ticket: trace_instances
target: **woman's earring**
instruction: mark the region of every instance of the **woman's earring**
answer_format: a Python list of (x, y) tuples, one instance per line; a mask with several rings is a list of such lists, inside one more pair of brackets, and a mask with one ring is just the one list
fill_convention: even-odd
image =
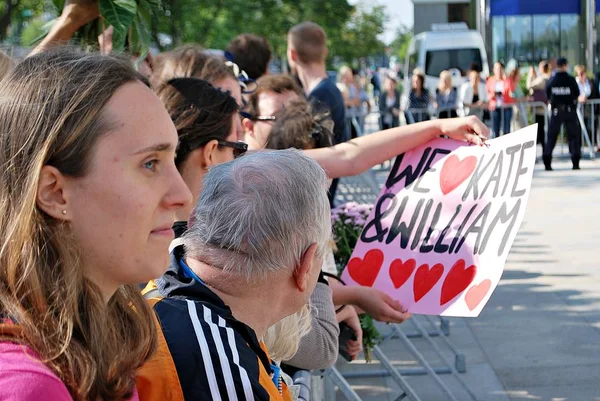
[(66, 210), (62, 210), (62, 214), (65, 215), (67, 214), (67, 211)]

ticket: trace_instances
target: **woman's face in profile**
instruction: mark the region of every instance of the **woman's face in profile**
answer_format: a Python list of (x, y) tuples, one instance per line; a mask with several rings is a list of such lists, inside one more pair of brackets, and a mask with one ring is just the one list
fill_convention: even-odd
[(79, 245), (85, 269), (84, 274), (104, 290), (115, 289), (122, 284), (139, 284), (162, 275), (168, 266), (168, 247), (174, 236), (171, 226), (175, 220), (175, 211), (191, 202), (191, 195), (175, 166), (174, 161), (178, 137), (176, 129), (161, 102), (152, 91), (140, 82), (126, 84), (117, 90), (102, 111), (113, 129), (101, 136), (93, 148), (87, 173), (82, 177), (68, 177), (67, 194), (70, 207), (70, 223), (74, 239)]

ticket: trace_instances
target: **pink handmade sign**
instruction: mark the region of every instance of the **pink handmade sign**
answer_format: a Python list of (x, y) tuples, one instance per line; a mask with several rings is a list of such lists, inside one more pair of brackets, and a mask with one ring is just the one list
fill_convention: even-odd
[(342, 278), (349, 285), (373, 286), (387, 293), (414, 313), (450, 316), (478, 316), (500, 280), (508, 254), (524, 216), (531, 184), (536, 155), (536, 125), (487, 142), (489, 146), (470, 146), (465, 143), (447, 139), (438, 139), (397, 157), (396, 161), (367, 221)]

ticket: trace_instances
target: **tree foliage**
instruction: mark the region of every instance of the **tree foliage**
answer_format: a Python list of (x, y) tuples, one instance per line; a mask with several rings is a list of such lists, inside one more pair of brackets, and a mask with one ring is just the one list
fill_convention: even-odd
[[(344, 62), (351, 63), (362, 57), (382, 53), (385, 46), (377, 37), (383, 32), (386, 19), (385, 7), (381, 6), (370, 8), (349, 5), (348, 0), (256, 0), (252, 1), (232, 0), (98, 0), (104, 23), (116, 26), (116, 33), (113, 37), (117, 50), (127, 44), (151, 43), (163, 51), (184, 43), (199, 43), (205, 47), (223, 49), (233, 37), (241, 33), (250, 32), (267, 37), (272, 46), (275, 57), (284, 57), (286, 49), (286, 33), (292, 26), (303, 21), (313, 21), (324, 27), (327, 32), (330, 62), (334, 56)], [(8, 25), (31, 25), (36, 16), (46, 15), (50, 12), (58, 14), (65, 0), (0, 0), (0, 39), (5, 40), (9, 34)], [(30, 28), (25, 36), (30, 39), (40, 29), (41, 24), (37, 22)], [(22, 9), (32, 10), (33, 17), (21, 18)], [(4, 32), (2, 22), (3, 10), (8, 16)], [(96, 32), (88, 26), (88, 34), (90, 41)], [(144, 49), (133, 49), (142, 54)], [(95, 25), (96, 31), (102, 27)]]
[(44, 13), (46, 7), (43, 1), (35, 0), (0, 0), (0, 41), (5, 41), (10, 38), (12, 42), (19, 42), (20, 33), (23, 28), (23, 25), (33, 18)]
[(394, 55), (398, 56), (399, 60), (404, 60), (411, 40), (413, 36), (412, 29), (402, 25), (397, 28), (396, 35), (395, 39), (390, 44), (391, 51)]

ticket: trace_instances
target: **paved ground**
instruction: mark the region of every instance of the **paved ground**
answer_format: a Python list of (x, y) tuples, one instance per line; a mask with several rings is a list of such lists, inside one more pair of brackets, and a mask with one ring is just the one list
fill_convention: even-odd
[[(511, 251), (502, 281), (479, 318), (452, 320), (450, 339), (467, 360), (467, 373), (460, 375), (472, 390), (477, 400), (484, 401), (508, 400), (589, 401), (600, 400), (600, 265), (599, 261), (600, 218), (600, 161), (583, 160), (581, 171), (571, 171), (569, 162), (564, 159), (554, 162), (555, 172), (546, 172), (537, 164), (526, 217)], [(403, 393), (390, 377), (349, 379), (354, 390), (365, 400), (395, 400)], [(430, 377), (406, 377), (409, 384), (423, 401), (450, 400)], [(381, 348), (398, 368), (419, 366), (400, 339), (385, 341)], [(340, 361), (336, 366), (343, 372), (382, 370), (380, 363), (365, 364), (359, 361), (350, 364)], [(459, 401), (473, 399), (453, 376), (443, 375), (442, 379)], [(413, 343), (435, 367), (444, 363), (433, 353), (431, 345), (421, 339), (414, 339)], [(411, 332), (415, 329), (408, 322), (401, 326), (404, 332)], [(445, 356), (453, 360), (453, 353), (444, 347)], [(437, 339), (436, 344), (443, 348), (444, 343)], [(382, 326), (382, 332), (388, 332), (389, 328)], [(338, 399), (345, 399), (338, 391)]]

